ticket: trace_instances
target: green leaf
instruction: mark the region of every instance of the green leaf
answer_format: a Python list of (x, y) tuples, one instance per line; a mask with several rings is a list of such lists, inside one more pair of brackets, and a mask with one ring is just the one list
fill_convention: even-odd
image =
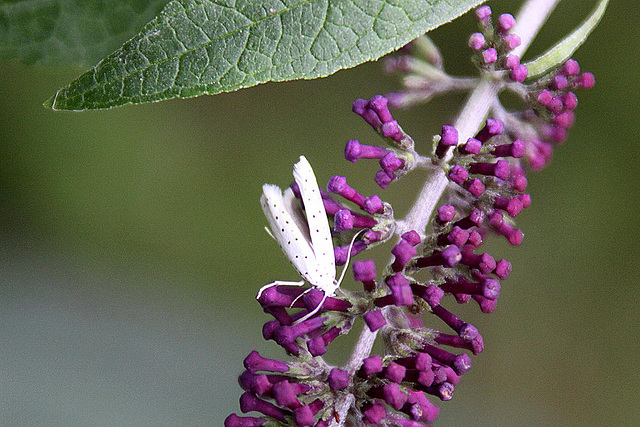
[(0, 59), (18, 59), (26, 63), (59, 64), (79, 64), (86, 66), (95, 63), (135, 34), (142, 26), (156, 15), (168, 0), (15, 0), (9, 1), (0, 2)]
[(197, 0), (174, 0), (135, 37), (96, 66), (59, 91), (44, 104), (54, 109), (69, 110), (100, 109), (134, 103), (152, 102), (178, 97), (188, 97), (232, 91), (270, 81), (281, 81), (322, 77), (379, 57), (402, 46), (423, 33), (453, 19), (483, 1), (478, 0)]
[(544, 54), (533, 60), (525, 64), (528, 71), (528, 78), (536, 77), (544, 74), (562, 64), (571, 57), (571, 56), (586, 39), (600, 21), (607, 7), (608, 0), (601, 0), (599, 4), (588, 18), (572, 33)]

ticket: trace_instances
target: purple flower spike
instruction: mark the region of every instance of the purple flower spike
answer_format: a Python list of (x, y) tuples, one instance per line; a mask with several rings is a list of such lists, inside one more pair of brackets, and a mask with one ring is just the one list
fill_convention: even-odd
[(510, 78), (515, 81), (519, 83), (521, 83), (525, 81), (528, 75), (528, 70), (526, 66), (527, 65), (521, 64), (513, 68), (510, 73)]
[(455, 165), (449, 172), (448, 176), (451, 181), (456, 183), (459, 185), (463, 185), (463, 184), (468, 178), (468, 171), (461, 166), (459, 165)]
[(478, 133), (475, 137), (477, 139), (483, 143), (487, 142), (491, 137), (502, 134), (504, 129), (504, 124), (502, 121), (495, 119), (487, 119), (485, 125)]
[(468, 42), (468, 46), (473, 50), (478, 51), (482, 50), (485, 46), (486, 42), (486, 40), (482, 33), (473, 33), (470, 37)]
[(503, 33), (507, 33), (509, 31), (514, 27), (516, 22), (514, 17), (510, 14), (506, 13), (501, 15), (500, 15), (498, 19), (498, 30)]
[(392, 265), (393, 272), (398, 272), (402, 271), (408, 262), (415, 256), (417, 252), (414, 246), (405, 240), (401, 240), (398, 244), (392, 248), (391, 253), (396, 257)]
[(504, 38), (503, 43), (506, 50), (510, 51), (516, 48), (521, 45), (521, 37), (516, 34), (509, 34)]
[(510, 168), (509, 163), (503, 160), (499, 160), (495, 163), (471, 163), (469, 166), (469, 172), (472, 173), (490, 176), (495, 176), (498, 178), (505, 180), (509, 177), (510, 173)]
[(444, 125), (441, 132), (441, 138), (436, 149), (436, 156), (440, 158), (444, 157), (450, 147), (456, 146), (458, 143), (458, 133), (456, 129), (452, 126)]
[(382, 327), (387, 323), (385, 318), (381, 310), (375, 310), (366, 313), (363, 317), (364, 320), (371, 332), (375, 332)]
[(226, 418), (224, 422), (224, 427), (260, 427), (264, 425), (267, 421), (266, 419), (253, 417), (240, 417), (236, 414), (232, 414)]
[(378, 116), (381, 122), (386, 123), (394, 120), (388, 108), (388, 99), (381, 95), (374, 95), (368, 103), (368, 107), (374, 111)]
[(461, 253), (459, 248), (455, 245), (451, 245), (446, 248), (442, 251), (436, 251), (433, 255), (426, 257), (418, 258), (416, 264), (417, 266), (421, 268), (439, 265), (442, 265), (448, 268), (452, 268), (460, 262), (461, 258)]
[(336, 391), (342, 390), (348, 387), (349, 383), (349, 373), (346, 371), (333, 368), (330, 372), (328, 379), (328, 382), (331, 390), (335, 392)]
[(244, 366), (249, 372), (254, 373), (259, 371), (278, 372), (284, 373), (288, 372), (290, 368), (288, 364), (284, 362), (265, 358), (259, 355), (258, 351), (253, 351), (244, 359)]
[(460, 153), (463, 154), (470, 154), (475, 155), (479, 154), (480, 150), (482, 147), (482, 143), (478, 140), (474, 138), (469, 138), (466, 143), (460, 146), (459, 147)]
[(380, 147), (360, 144), (357, 140), (349, 140), (345, 147), (345, 158), (349, 161), (355, 163), (359, 159), (379, 159), (386, 155), (389, 151), (387, 149)]
[(519, 158), (523, 157), (526, 153), (526, 147), (524, 143), (519, 140), (515, 140), (513, 143), (496, 146), (492, 152), (493, 155), (497, 157), (510, 157)]
[(495, 48), (489, 48), (482, 51), (482, 62), (485, 64), (492, 64), (496, 62), (498, 58), (498, 54)]

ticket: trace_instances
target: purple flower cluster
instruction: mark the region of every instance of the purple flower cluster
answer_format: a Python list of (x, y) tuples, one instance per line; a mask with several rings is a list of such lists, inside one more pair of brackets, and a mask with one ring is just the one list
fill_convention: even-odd
[[(514, 247), (523, 243), (523, 233), (517, 228), (513, 219), (531, 204), (526, 175), (528, 170), (541, 168), (549, 161), (554, 144), (565, 139), (578, 100), (572, 90), (594, 86), (593, 75), (581, 72), (573, 59), (535, 82), (523, 84), (528, 71), (510, 51), (520, 44), (520, 38), (510, 32), (516, 22), (510, 14), (502, 14), (494, 25), (489, 7), (481, 6), (476, 12), (482, 32), (471, 35), (469, 46), (478, 53), (480, 71), (502, 75), (504, 87), (520, 94), (525, 104), (523, 111), (506, 111), (496, 99), (491, 118), (471, 137), (464, 142), (455, 126), (443, 126), (428, 157), (415, 152), (413, 139), (402, 129), (389, 111), (389, 105), (406, 105), (425, 96), (424, 85), (390, 97), (378, 95), (369, 100), (357, 99), (352, 109), (381, 136), (385, 146), (364, 145), (353, 139), (347, 142), (344, 155), (349, 162), (377, 160), (380, 167), (373, 180), (383, 189), (416, 168), (443, 169), (449, 181), (445, 204), (439, 205), (427, 229), (405, 231), (394, 218), (392, 207), (376, 195), (364, 196), (350, 186), (344, 176), (332, 176), (321, 195), (326, 212), (332, 224), (336, 265), (344, 265), (351, 258), (398, 235), (389, 264), (379, 271), (372, 260), (354, 261), (352, 268), (355, 281), (362, 285), (362, 291), (344, 291), (327, 298), (321, 290), (275, 285), (264, 290), (257, 301), (273, 319), (263, 325), (263, 338), (277, 342), (294, 360), (287, 362), (264, 358), (254, 351), (245, 360), (239, 383), (245, 392), (240, 399), (241, 412), (259, 414), (249, 418), (231, 414), (225, 421), (225, 427), (314, 426), (321, 427), (330, 425), (419, 427), (435, 421), (440, 409), (428, 399), (451, 400), (456, 385), (471, 366), (471, 357), (485, 350), (482, 336), (476, 327), (453, 314), (452, 307), (474, 300), (483, 314), (495, 311), (502, 282), (511, 274), (511, 264), (480, 249), (490, 235), (502, 236)], [(385, 342), (385, 354), (364, 355), (356, 362), (340, 368), (328, 365), (322, 358), (335, 338), (348, 333), (359, 316), (372, 334), (377, 333)], [(422, 80), (439, 79), (445, 74), (432, 73), (419, 60), (403, 55), (393, 65), (411, 73), (420, 70)], [(431, 50), (430, 60), (434, 70), (442, 65)], [(293, 183), (293, 194), (300, 198), (299, 188)]]

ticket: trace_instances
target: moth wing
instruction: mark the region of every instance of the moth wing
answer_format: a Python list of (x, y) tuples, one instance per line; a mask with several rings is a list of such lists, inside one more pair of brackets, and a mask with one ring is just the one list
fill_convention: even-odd
[(301, 156), (299, 161), (294, 167), (294, 177), (299, 187), (302, 199), (304, 203), (308, 228), (310, 236), (312, 249), (314, 253), (317, 264), (317, 283), (313, 284), (332, 295), (335, 288), (334, 282), (335, 278), (335, 260), (333, 244), (328, 220), (316, 178), (311, 166), (305, 157)]
[(299, 206), (292, 191), (288, 189), (283, 196), (281, 189), (275, 185), (265, 184), (263, 188), (263, 194), (261, 198), (261, 204), (268, 221), (273, 236), (278, 243), (287, 258), (304, 279), (312, 283), (315, 278), (316, 262), (309, 235), (307, 226)]

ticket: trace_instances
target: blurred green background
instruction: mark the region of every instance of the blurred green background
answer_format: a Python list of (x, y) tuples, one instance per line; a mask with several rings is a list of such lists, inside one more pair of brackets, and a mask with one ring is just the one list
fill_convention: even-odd
[[(229, 413), (239, 411), (237, 378), (244, 358), (253, 348), (268, 356), (285, 357), (278, 347), (261, 339), (261, 324), (268, 319), (253, 298), (260, 286), (276, 279), (297, 280), (297, 276), (263, 229), (265, 222), (258, 201), (263, 182), (285, 186), (292, 180), (291, 169), (300, 154), (308, 156), (322, 185), (333, 174), (346, 175), (360, 191), (394, 201), (399, 218), (412, 201), (418, 182), (414, 177), (381, 193), (372, 182), (375, 163), (349, 164), (341, 156), (346, 139), (376, 144), (376, 136), (350, 109), (352, 100), (399, 88), (396, 78), (382, 75), (380, 63), (368, 64), (321, 80), (264, 85), (235, 93), (97, 112), (53, 113), (40, 104), (82, 70), (75, 68), (48, 68), (0, 61), (0, 379), (0, 426), (220, 425)], [(580, 92), (576, 126), (547, 169), (529, 177), (533, 204), (518, 220), (527, 238), (517, 250), (495, 243), (494, 254), (512, 261), (514, 272), (504, 284), (499, 307), (493, 315), (483, 315), (472, 306), (453, 309), (483, 332), (486, 348), (457, 389), (453, 401), (442, 403), (438, 426), (636, 425), (640, 407), (638, 339), (639, 228), (633, 219), (639, 208), (638, 81), (637, 1), (612, 1), (601, 25), (574, 57), (598, 79), (595, 89)], [(395, 115), (421, 146), (454, 114), (461, 97), (450, 97)], [(446, 68), (453, 73), (471, 72), (465, 40), (476, 29), (470, 15), (431, 33), (444, 53)], [(568, 32), (591, 10), (593, 1), (564, 0), (530, 52), (529, 59)], [(352, 341), (346, 336), (330, 347), (330, 361), (345, 361)], [(498, 14), (521, 2), (489, 2)]]

